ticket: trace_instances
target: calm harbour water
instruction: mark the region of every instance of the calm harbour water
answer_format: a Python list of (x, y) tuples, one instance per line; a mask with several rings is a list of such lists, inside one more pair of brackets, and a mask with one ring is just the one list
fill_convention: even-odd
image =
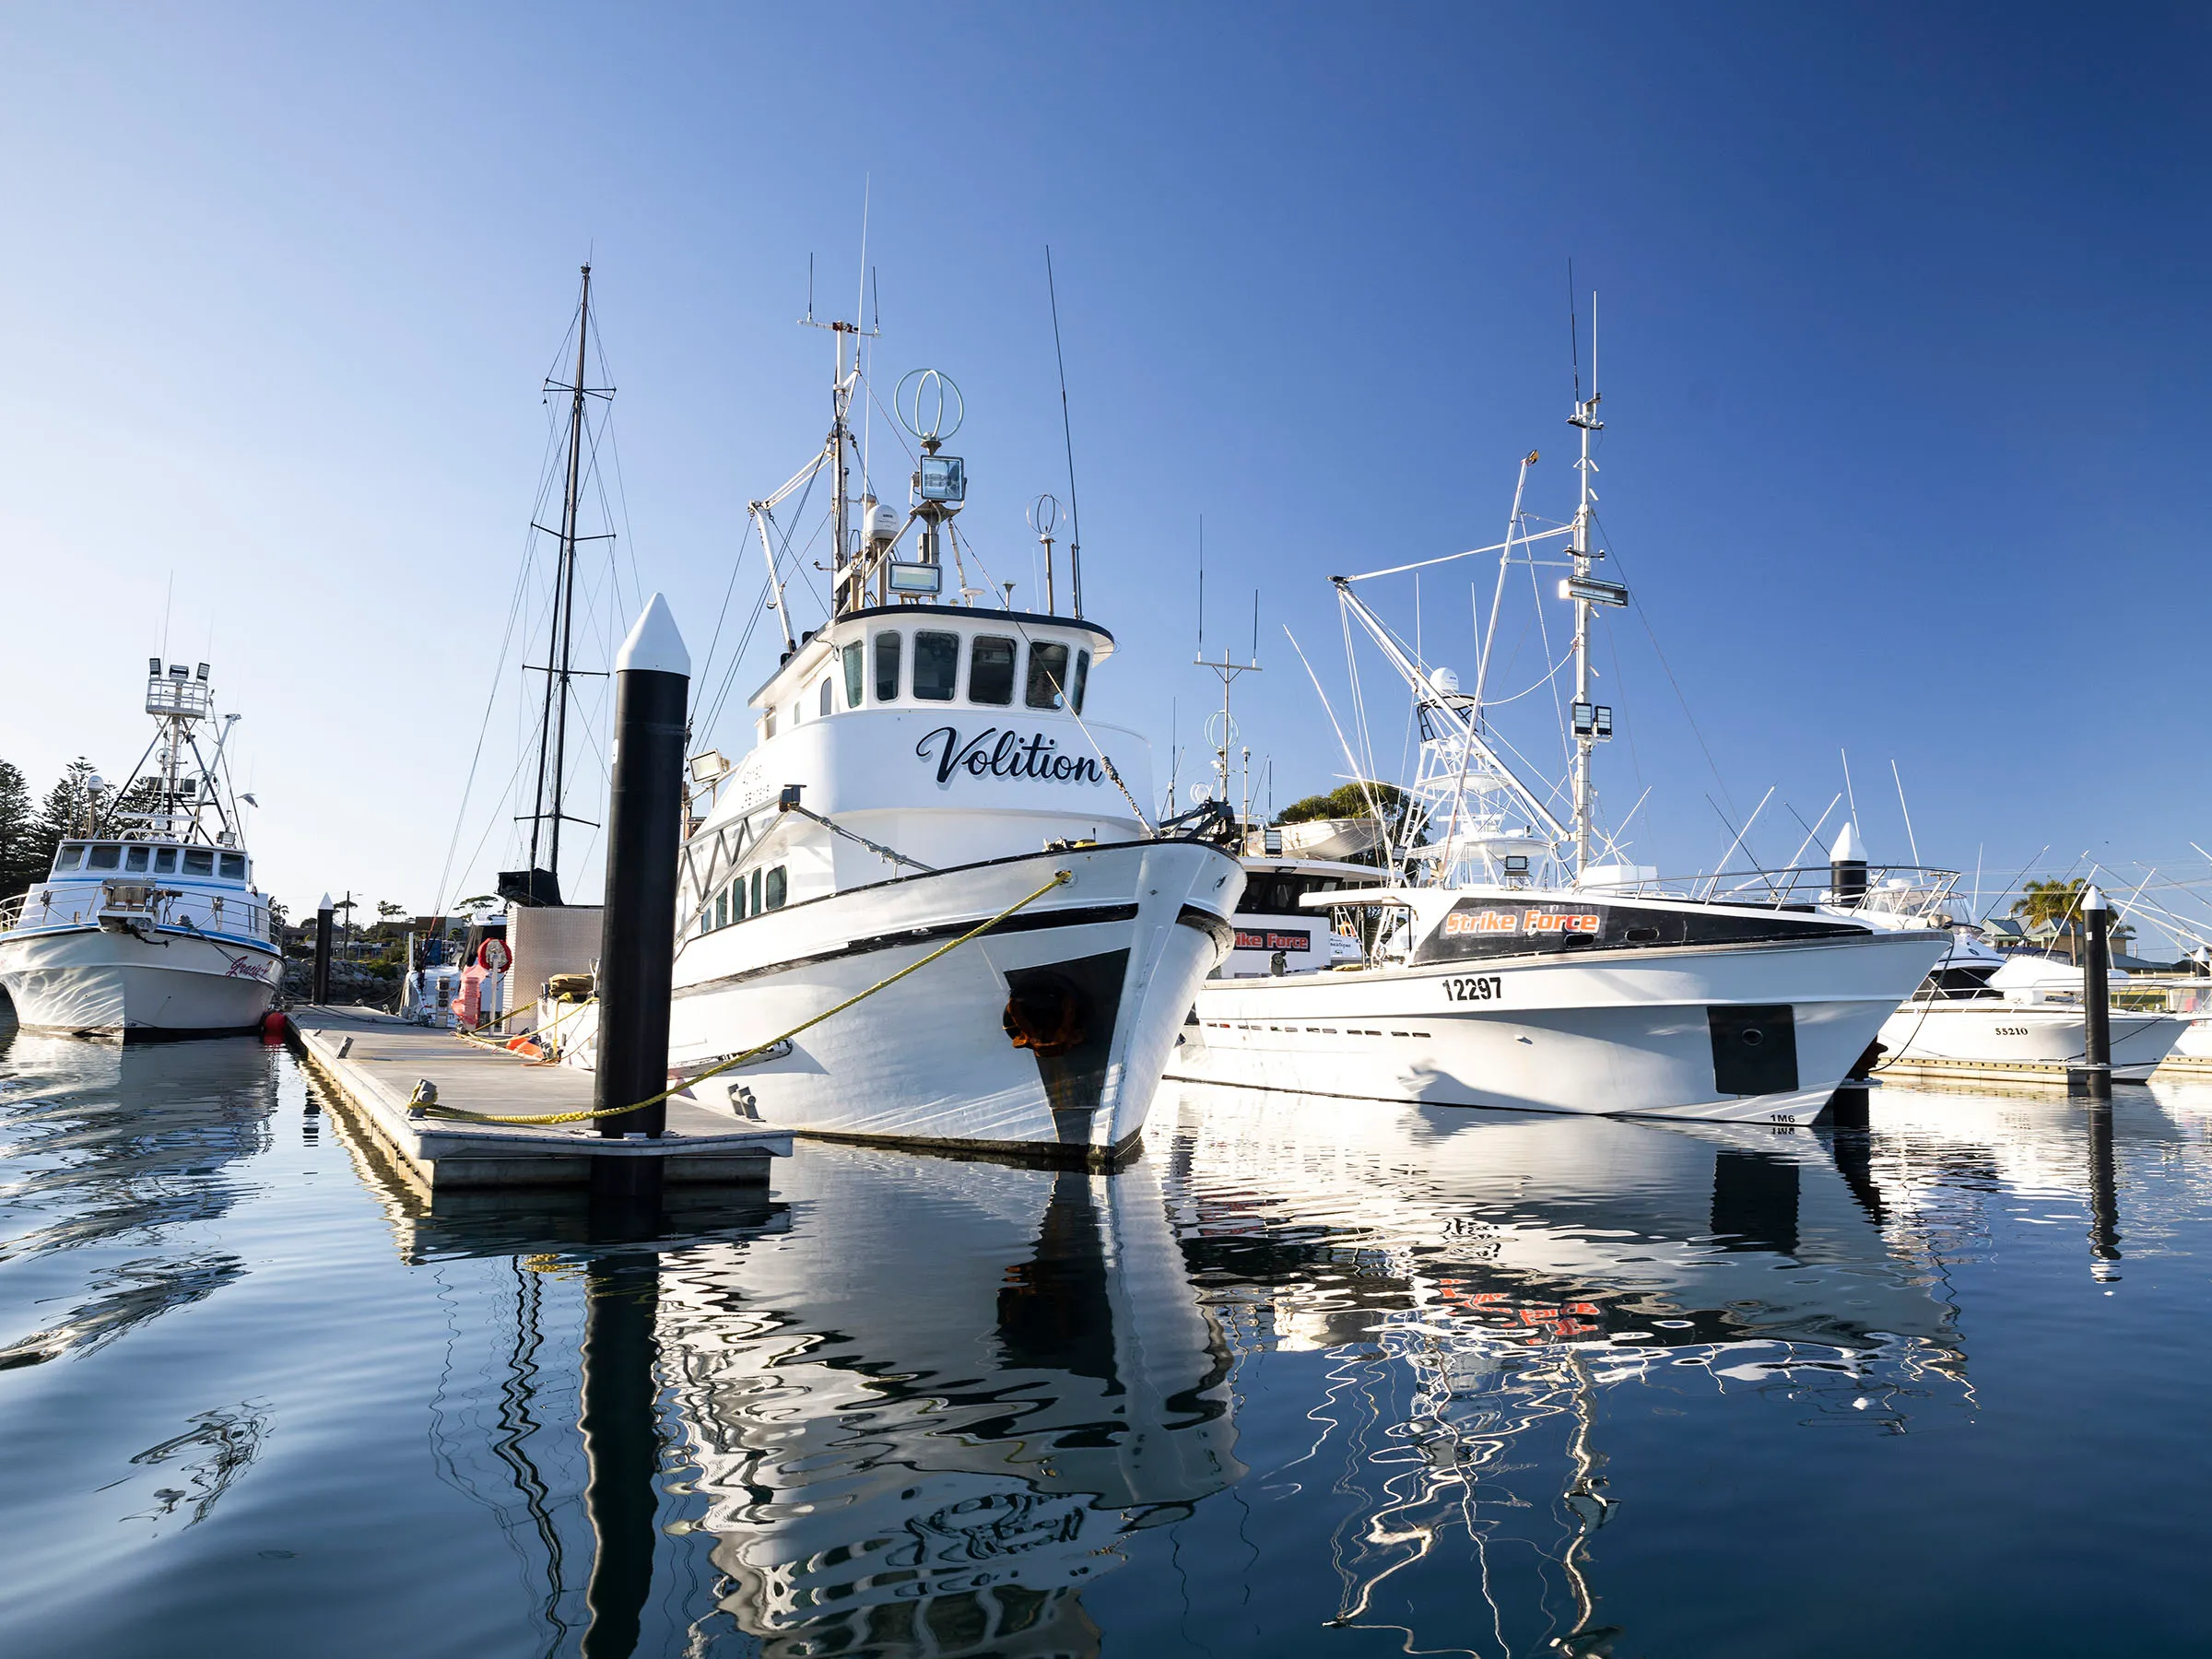
[(594, 1239), (582, 1216), (428, 1215), (379, 1166), (288, 1054), (239, 1040), (126, 1050), (13, 1034), (0, 1023), (0, 1648), (11, 1655), (1543, 1653), (1641, 1655), (2194, 1653), (2212, 1646), (2201, 1572), (2211, 1459), (2197, 1406), (2212, 1360), (2212, 1091), (2127, 1089), (2106, 1115), (2063, 1102), (1879, 1091), (1867, 1130), (1753, 1130), (1395, 1109), (1223, 1091), (1169, 1092), (1135, 1166), (1104, 1179), (802, 1143), (767, 1199), (675, 1210), (651, 1240)]

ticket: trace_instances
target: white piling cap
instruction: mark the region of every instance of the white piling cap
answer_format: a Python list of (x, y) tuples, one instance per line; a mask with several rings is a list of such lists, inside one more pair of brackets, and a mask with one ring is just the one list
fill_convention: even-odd
[(616, 672), (648, 671), (670, 673), (688, 677), (691, 666), (688, 652), (664, 595), (656, 591), (624, 641), (615, 662)]
[(322, 896), (317, 908), (319, 912), (328, 912), (334, 911), (335, 907), (334, 900), (327, 892)]
[(2105, 896), (2098, 887), (2091, 885), (2087, 888), (2082, 900), (2082, 910), (2101, 912), (2110, 910), (2109, 903)]
[(1855, 862), (1863, 864), (1865, 860), (1865, 854), (1857, 836), (1853, 823), (1847, 819), (1832, 847), (1830, 856), (1831, 863)]

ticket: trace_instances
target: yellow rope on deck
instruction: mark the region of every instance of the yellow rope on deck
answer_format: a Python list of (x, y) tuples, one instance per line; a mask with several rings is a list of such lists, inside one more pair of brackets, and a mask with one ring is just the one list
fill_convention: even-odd
[(594, 997), (567, 1006), (545, 1026), (535, 1030), (502, 1040), (487, 1039), (475, 1031), (456, 1027), (454, 1031), (462, 1040), (474, 1045), (500, 1052), (513, 1052), (513, 1045), (548, 1034), (571, 1014), (595, 1001)]
[(410, 1115), (419, 1114), (447, 1120), (498, 1124), (552, 1125), (618, 1116), (655, 1105), (707, 1078), (742, 1064), (852, 1007), (997, 926), (1050, 892), (1072, 880), (1072, 872), (1060, 870), (1045, 884), (986, 921), (872, 985), (785, 1031), (705, 1069), (645, 1100), (619, 1108), (588, 1110), (554, 1114), (500, 1115), (479, 1113), (432, 1103), (410, 1103)]

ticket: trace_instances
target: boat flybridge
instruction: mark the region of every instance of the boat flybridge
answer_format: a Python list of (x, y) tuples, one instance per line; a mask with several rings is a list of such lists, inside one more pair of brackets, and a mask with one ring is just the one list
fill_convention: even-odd
[[(1627, 604), (1627, 588), (1597, 575), (1590, 440), (1602, 428), (1594, 389), (1570, 418), (1581, 434), (1581, 500), (1570, 524), (1535, 530), (1521, 510), (1534, 453), (1523, 462), (1505, 542), (1472, 551), (1499, 555), (1498, 583), (1470, 693), (1449, 667), (1429, 663), (1361, 597), (1360, 584), (1469, 554), (1333, 580), (1347, 624), (1371, 639), (1410, 691), (1421, 749), (1403, 825), (1373, 813), (1384, 841), (1375, 886), (1301, 895), (1300, 907), (1373, 941), (1364, 963), (1308, 972), (1209, 981), (1197, 998), (1198, 1028), (1176, 1053), (1171, 1077), (1359, 1098), (1561, 1112), (1800, 1124), (1817, 1115), (1841, 1083), (1871, 1064), (1877, 1031), (1950, 945), (1945, 906), (1956, 875), (1920, 869), (1869, 869), (1847, 834), (1829, 865), (1665, 881), (1599, 834), (1592, 758), (1613, 730), (1613, 710), (1594, 701), (1589, 641), (1594, 607)], [(1560, 571), (1559, 596), (1573, 606), (1572, 650), (1545, 677), (1572, 666), (1571, 777), (1541, 793), (1512, 764), (1487, 682), (1508, 571), (1545, 564)]]
[(250, 1031), (266, 1013), (281, 973), (281, 955), (272, 939), (267, 899), (257, 889), (241, 832), (239, 804), (224, 761), (233, 713), (216, 720), (207, 665), (168, 665), (150, 659), (145, 707), (159, 725), (130, 786), (116, 792), (94, 778), (78, 832), (61, 841), (47, 877), (0, 907), (0, 976), (24, 1028), (129, 1041)]
[[(752, 506), (783, 642), (777, 669), (751, 697), (754, 746), (734, 765), (709, 750), (690, 763), (700, 794), (682, 857), (671, 1025), (671, 1072), (691, 1077), (865, 992), (868, 1000), (690, 1088), (702, 1103), (814, 1134), (1024, 1152), (1084, 1163), (1108, 1163), (1135, 1147), (1198, 981), (1228, 952), (1242, 876), (1217, 814), (1156, 826), (1137, 804), (1149, 796), (1149, 746), (1100, 707), (1115, 637), (1083, 613), (1078, 537), (1069, 537), (1067, 609), (1056, 595), (1051, 497), (1031, 506), (1047, 571), (1042, 610), (1016, 609), (958, 526), (969, 483), (963, 460), (943, 450), (959, 423), (958, 389), (933, 370), (911, 374), (892, 400), (918, 443), (901, 507), (879, 500), (846, 417), (865, 384), (855, 325), (836, 323), (831, 431), (822, 450), (781, 491)], [(828, 482), (833, 596), (820, 626), (792, 631), (789, 540), (773, 517), (777, 505), (818, 481)], [(889, 985), (886, 981), (988, 923), (988, 931)]]

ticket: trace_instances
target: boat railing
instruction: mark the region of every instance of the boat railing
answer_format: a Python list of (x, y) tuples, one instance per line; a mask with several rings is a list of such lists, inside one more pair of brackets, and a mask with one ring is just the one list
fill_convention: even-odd
[(0, 933), (23, 926), (83, 924), (100, 920), (125, 923), (143, 921), (160, 926), (266, 941), (272, 938), (268, 901), (248, 895), (186, 893), (141, 880), (112, 880), (101, 883), (98, 903), (88, 906), (83, 894), (56, 902), (50, 889), (35, 888), (0, 901)]
[(1579, 890), (1596, 894), (1677, 899), (1700, 902), (1765, 907), (1818, 908), (1881, 918), (1895, 925), (1950, 926), (1972, 919), (1958, 912), (1952, 902), (1959, 872), (1918, 865), (1866, 865), (1862, 877), (1855, 869), (1841, 879), (1834, 866), (1824, 865), (1796, 867), (1703, 873), (1691, 877), (1637, 876), (1624, 880), (1595, 880)]
[(0, 900), (0, 932), (11, 930), (19, 923), (30, 895), (27, 892)]

